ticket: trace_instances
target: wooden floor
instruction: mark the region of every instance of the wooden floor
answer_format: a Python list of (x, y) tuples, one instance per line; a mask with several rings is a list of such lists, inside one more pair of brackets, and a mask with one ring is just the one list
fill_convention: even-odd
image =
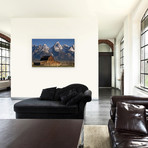
[[(109, 115), (110, 107), (110, 97), (114, 95), (120, 95), (120, 91), (116, 89), (110, 88), (100, 88), (99, 91), (99, 101), (97, 98), (93, 98), (93, 101), (89, 102), (86, 106), (85, 117), (85, 124), (88, 125), (107, 125), (108, 121), (110, 117)], [(13, 110), (13, 107), (15, 103), (21, 101), (13, 98), (12, 100), (10, 97), (10, 91), (1, 91), (0, 94), (0, 119), (15, 119), (15, 114)]]

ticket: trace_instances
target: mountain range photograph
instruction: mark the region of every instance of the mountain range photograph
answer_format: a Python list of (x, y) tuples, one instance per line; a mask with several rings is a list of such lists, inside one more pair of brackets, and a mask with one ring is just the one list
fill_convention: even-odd
[(74, 39), (32, 39), (32, 66), (35, 67), (74, 67), (74, 63), (75, 51)]

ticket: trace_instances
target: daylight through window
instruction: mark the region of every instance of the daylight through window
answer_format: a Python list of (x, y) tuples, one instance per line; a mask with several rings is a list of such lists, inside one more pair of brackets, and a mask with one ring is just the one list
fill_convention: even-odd
[(8, 42), (4, 39), (0, 37), (0, 80), (5, 80), (10, 79), (10, 43)]
[(141, 21), (141, 42), (140, 57), (140, 65), (141, 63), (140, 70), (140, 81), (141, 87), (148, 88), (148, 8), (144, 15)]

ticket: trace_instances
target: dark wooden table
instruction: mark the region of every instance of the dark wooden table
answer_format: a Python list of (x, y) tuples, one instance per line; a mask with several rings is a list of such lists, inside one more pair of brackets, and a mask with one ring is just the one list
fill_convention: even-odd
[(63, 119), (0, 119), (0, 148), (77, 148), (80, 136), (83, 120)]

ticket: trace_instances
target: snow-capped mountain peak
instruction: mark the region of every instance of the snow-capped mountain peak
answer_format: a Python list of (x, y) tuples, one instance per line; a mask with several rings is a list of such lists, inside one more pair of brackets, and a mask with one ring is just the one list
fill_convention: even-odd
[(49, 53), (49, 48), (45, 43), (42, 48), (42, 52), (43, 51), (47, 53)]
[(74, 48), (72, 47), (70, 47), (69, 51), (74, 52), (75, 52)]
[(66, 43), (65, 45), (64, 43), (63, 48), (65, 47), (69, 47)]
[(63, 49), (61, 44), (59, 42), (59, 41), (55, 43), (54, 46), (54, 50), (57, 52), (59, 52)]
[(47, 44), (39, 45), (35, 46), (34, 44), (32, 47), (32, 59), (35, 60), (39, 60), (44, 56), (53, 56), (55, 60), (60, 61), (66, 61), (64, 60), (72, 61), (74, 58), (75, 50), (73, 44), (72, 46), (66, 45), (68, 44), (61, 45), (60, 42), (56, 42), (53, 46), (49, 48)]

